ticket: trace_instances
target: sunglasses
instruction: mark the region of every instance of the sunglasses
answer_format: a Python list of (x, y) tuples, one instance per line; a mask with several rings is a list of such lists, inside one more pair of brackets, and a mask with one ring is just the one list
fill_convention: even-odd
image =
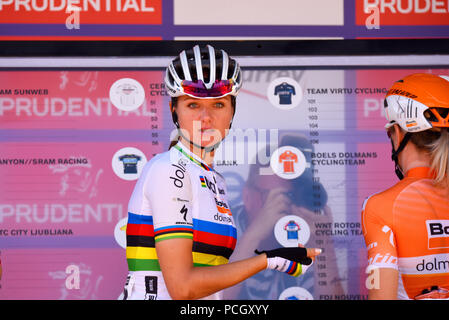
[(183, 80), (181, 85), (185, 94), (199, 98), (204, 98), (208, 97), (215, 98), (222, 97), (232, 92), (233, 91), (234, 83), (232, 80), (217, 80), (213, 83), (212, 87), (208, 89), (205, 84), (202, 80), (194, 81)]

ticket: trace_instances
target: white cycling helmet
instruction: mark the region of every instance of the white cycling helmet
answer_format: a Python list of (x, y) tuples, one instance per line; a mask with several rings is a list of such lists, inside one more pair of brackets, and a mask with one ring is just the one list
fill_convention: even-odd
[(386, 117), (389, 122), (385, 126), (387, 129), (395, 124), (397, 124), (407, 132), (418, 132), (438, 127), (445, 128), (449, 128), (449, 77), (430, 74), (419, 73), (409, 75), (398, 81), (391, 87), (386, 96), (384, 103)]
[(204, 47), (197, 45), (191, 49), (182, 51), (170, 64), (166, 70), (165, 85), (168, 92), (171, 97), (178, 97), (184, 95), (188, 95), (197, 98), (217, 98), (229, 95), (236, 96), (242, 85), (242, 73), (239, 64), (233, 59), (223, 50), (214, 49), (210, 44)]

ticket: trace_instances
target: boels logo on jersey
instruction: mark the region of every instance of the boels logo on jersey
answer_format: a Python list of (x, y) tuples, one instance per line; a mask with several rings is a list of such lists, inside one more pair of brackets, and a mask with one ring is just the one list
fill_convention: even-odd
[(449, 248), (449, 220), (426, 220), (426, 224), (428, 236), (428, 248), (431, 249)]
[(217, 200), (217, 198), (215, 198), (216, 205), (217, 209), (218, 212), (214, 215), (214, 220), (227, 223), (232, 223), (232, 218), (231, 220), (232, 214), (229, 207), (225, 202)]

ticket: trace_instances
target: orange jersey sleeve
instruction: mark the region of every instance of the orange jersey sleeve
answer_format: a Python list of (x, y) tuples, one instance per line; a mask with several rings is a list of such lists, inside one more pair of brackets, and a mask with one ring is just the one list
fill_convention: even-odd
[(371, 266), (383, 268), (391, 268), (398, 269), (398, 261), (392, 214), (392, 207), (390, 201), (385, 201), (385, 194), (378, 194), (367, 199), (364, 204), (362, 212), (362, 228), (368, 252), (368, 264)]

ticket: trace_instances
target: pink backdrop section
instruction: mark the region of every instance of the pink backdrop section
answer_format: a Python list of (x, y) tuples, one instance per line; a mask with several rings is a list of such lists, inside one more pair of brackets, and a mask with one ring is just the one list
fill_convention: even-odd
[(153, 146), (149, 143), (121, 142), (87, 142), (83, 143), (42, 143), (38, 144), (24, 143), (2, 143), (1, 158), (9, 160), (12, 164), (0, 166), (0, 175), (3, 179), (0, 188), (2, 195), (2, 202), (0, 206), (0, 220), (2, 228), (13, 228), (19, 226), (26, 229), (41, 228), (70, 228), (75, 236), (82, 235), (101, 235), (110, 234), (111, 228), (119, 220), (127, 216), (127, 204), (135, 182), (122, 179), (112, 170), (112, 160), (115, 153), (125, 147), (133, 147), (139, 149), (149, 158), (153, 153), (157, 153), (162, 151), (160, 146)]
[[(151, 119), (152, 124), (162, 125), (162, 114), (157, 114), (157, 106), (161, 105), (165, 92), (162, 86), (164, 72), (158, 71), (23, 71), (3, 71), (0, 80), (0, 107), (1, 129), (123, 129), (147, 129), (150, 117), (156, 113), (157, 119)], [(124, 78), (130, 78), (139, 82), (143, 87), (145, 94), (145, 101), (140, 107), (133, 111), (126, 112), (114, 107), (109, 98), (109, 91), (114, 82)]]
[[(3, 265), (4, 276), (1, 283), (0, 299), (4, 300), (23, 299), (42, 300), (46, 299), (57, 300), (76, 300), (117, 299), (122, 292), (127, 270), (125, 250), (117, 245), (117, 248), (104, 248), (98, 249), (72, 248), (21, 249), (11, 249), (2, 251), (2, 258), (8, 263)], [(73, 278), (78, 273), (80, 281), (79, 286)]]
[[(162, 152), (161, 146), (154, 146), (148, 142), (96, 142), (68, 143), (2, 143), (1, 157), (17, 164), (1, 165), (0, 169), (2, 201), (0, 205), (0, 244), (1, 258), (3, 262), (3, 278), (1, 282), (0, 299), (117, 299), (122, 289), (122, 283), (125, 279), (127, 271), (125, 251), (118, 243), (114, 235), (115, 227), (119, 221), (127, 216), (127, 205), (136, 181), (123, 180), (112, 170), (112, 159), (116, 152), (125, 147), (137, 148), (145, 154), (149, 160), (152, 154)], [(81, 283), (78, 290), (65, 284), (70, 274), (65, 271), (71, 265), (77, 267)], [(53, 160), (57, 164), (47, 164)]]
[(394, 174), (394, 164), (391, 159), (391, 145), (386, 135), (385, 136), (385, 143), (362, 143), (358, 144), (357, 149), (358, 152), (370, 153), (376, 157), (370, 158), (365, 158), (365, 165), (358, 168), (357, 190), (358, 192), (358, 207), (361, 208), (364, 200), (375, 193), (379, 192), (394, 185), (398, 180)]

